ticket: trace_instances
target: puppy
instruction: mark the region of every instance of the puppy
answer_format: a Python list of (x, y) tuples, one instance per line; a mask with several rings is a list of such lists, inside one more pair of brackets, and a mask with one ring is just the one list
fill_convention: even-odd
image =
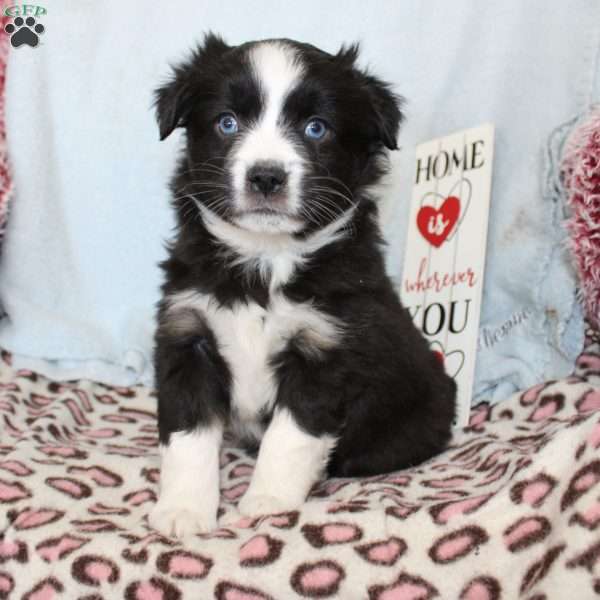
[(385, 273), (375, 194), (370, 190), (384, 172), (387, 150), (397, 150), (397, 133), (401, 119), (400, 102), (385, 83), (356, 67), (357, 46), (343, 47), (336, 55), (285, 38), (231, 46), (210, 33), (188, 60), (174, 69), (173, 79), (156, 91), (156, 108), (161, 140), (179, 126), (186, 130), (186, 144), (171, 186), (178, 227), (163, 268), (166, 279), (158, 312), (155, 354), (160, 449), (162, 461), (160, 497), (148, 520), (157, 531), (178, 536), (215, 529), (219, 499), (219, 451), (226, 428), (247, 444), (260, 445), (252, 480), (238, 507), (241, 514), (249, 516), (295, 509), (303, 503), (314, 483), (326, 472), (329, 476), (368, 476), (416, 465), (442, 450), (449, 439), (455, 404), (455, 385), (412, 322)]

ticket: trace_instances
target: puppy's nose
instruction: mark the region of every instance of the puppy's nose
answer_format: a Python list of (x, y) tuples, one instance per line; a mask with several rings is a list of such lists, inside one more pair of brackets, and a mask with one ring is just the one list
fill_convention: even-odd
[(281, 165), (277, 163), (260, 163), (255, 165), (248, 170), (247, 177), (249, 183), (252, 190), (256, 192), (260, 192), (265, 195), (277, 193), (285, 184), (287, 179), (287, 174)]

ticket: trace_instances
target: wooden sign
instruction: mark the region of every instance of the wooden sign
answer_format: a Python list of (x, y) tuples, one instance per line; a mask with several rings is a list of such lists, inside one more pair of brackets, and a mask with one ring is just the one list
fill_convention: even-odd
[(415, 323), (429, 341), (432, 348), (444, 363), (446, 370), (457, 382), (458, 394), (456, 426), (465, 426), (468, 422), (476, 357), (484, 270), (492, 171), (494, 128), (489, 124), (423, 143), (417, 147), (416, 162), (403, 274), (400, 295)]

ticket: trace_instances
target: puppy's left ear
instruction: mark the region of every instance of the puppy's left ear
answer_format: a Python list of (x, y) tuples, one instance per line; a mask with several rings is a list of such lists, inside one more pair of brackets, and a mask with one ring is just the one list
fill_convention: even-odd
[(404, 116), (400, 110), (403, 103), (403, 99), (391, 91), (389, 85), (370, 75), (366, 75), (365, 79), (366, 81), (365, 87), (369, 96), (371, 105), (373, 112), (372, 119), (378, 140), (391, 150), (398, 150), (397, 140), (399, 128)]
[(358, 78), (359, 85), (366, 93), (369, 106), (369, 124), (374, 133), (374, 150), (381, 143), (391, 150), (398, 150), (397, 141), (399, 127), (403, 119), (403, 115), (400, 110), (404, 99), (390, 91), (389, 85), (356, 66), (356, 62), (360, 51), (360, 46), (357, 42), (348, 46), (342, 46), (334, 58), (340, 69), (351, 69)]

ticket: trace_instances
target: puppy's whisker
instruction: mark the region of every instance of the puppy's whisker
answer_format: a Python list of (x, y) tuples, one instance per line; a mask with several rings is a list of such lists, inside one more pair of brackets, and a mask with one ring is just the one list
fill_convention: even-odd
[(322, 217), (326, 222), (330, 220), (334, 220), (338, 215), (334, 213), (329, 209), (317, 203), (310, 203), (310, 207), (314, 213)]
[(338, 217), (344, 214), (345, 210), (337, 204), (333, 202), (329, 199), (320, 195), (316, 195), (314, 198), (313, 203), (316, 204), (324, 210), (327, 210), (329, 213)]
[(323, 179), (332, 181), (338, 184), (348, 191), (348, 195), (353, 196), (353, 193), (347, 185), (341, 180), (337, 178), (329, 176), (311, 176), (307, 179), (316, 180)]
[(191, 190), (189, 191), (182, 189), (178, 191), (183, 192), (183, 194), (179, 196), (175, 196), (172, 200), (177, 201), (183, 199), (191, 195), (204, 195), (213, 192), (218, 193), (222, 193), (221, 189), (228, 189), (227, 185), (223, 188), (218, 188), (213, 186), (209, 186), (208, 185), (209, 189), (203, 190)]
[(205, 165), (207, 166), (193, 168), (188, 170), (184, 171), (184, 174), (202, 173), (221, 174), (225, 174), (227, 173), (226, 169), (219, 167), (215, 165)]
[(311, 188), (316, 191), (320, 191), (325, 193), (334, 195), (340, 197), (346, 201), (354, 207), (357, 203), (351, 198), (344, 194), (327, 186), (324, 187), (320, 186), (314, 186)]
[(345, 212), (344, 208), (330, 198), (321, 194), (315, 194), (314, 198), (318, 199), (320, 203), (322, 203), (328, 206), (334, 210), (339, 212), (341, 215)]

